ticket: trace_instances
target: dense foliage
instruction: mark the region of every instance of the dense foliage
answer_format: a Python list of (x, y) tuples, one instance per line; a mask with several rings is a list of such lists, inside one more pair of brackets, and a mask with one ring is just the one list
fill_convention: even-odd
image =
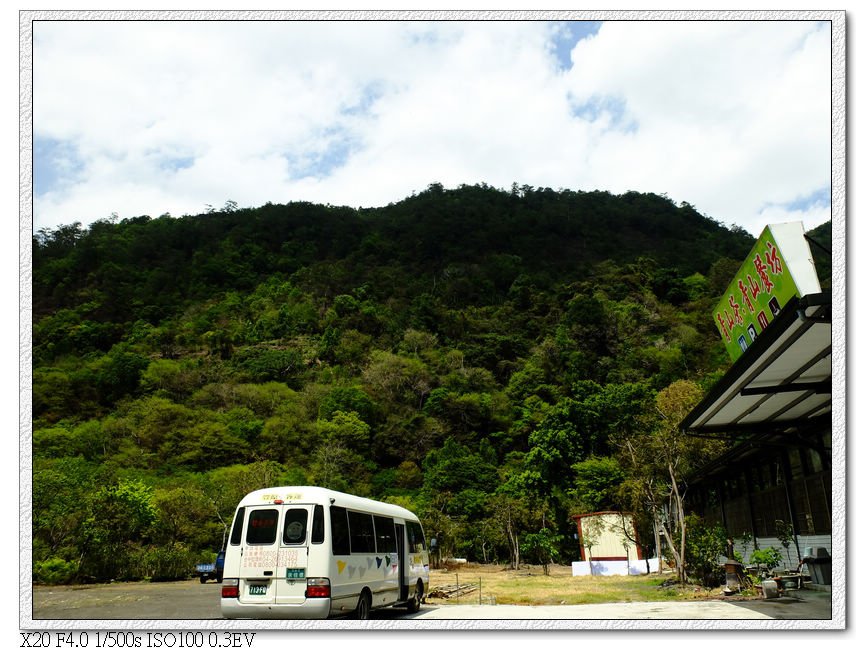
[(521, 552), (542, 563), (575, 555), (570, 515), (579, 510), (624, 506), (616, 439), (652, 429), (654, 395), (678, 379), (710, 384), (728, 363), (708, 312), (754, 240), (741, 229), (727, 229), (688, 206), (651, 194), (559, 191), (514, 186), (509, 193), (483, 185), (447, 190), (436, 184), (419, 194), (381, 209), (355, 209), (298, 203), (239, 210), (232, 201), (222, 210), (196, 216), (118, 219), (38, 231), (33, 238), (33, 559), (36, 578), (51, 581), (178, 577), (222, 545), (236, 502), (248, 490), (275, 484), (316, 484), (404, 504), (420, 513), (429, 535), (439, 538), (443, 551), (478, 560), (519, 561)]

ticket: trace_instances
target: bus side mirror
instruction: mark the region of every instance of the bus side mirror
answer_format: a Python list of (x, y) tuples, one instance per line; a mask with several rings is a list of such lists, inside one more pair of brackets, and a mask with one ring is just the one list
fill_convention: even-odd
[(437, 547), (437, 539), (435, 538), (431, 538), (430, 541), (430, 550), (434, 551)]

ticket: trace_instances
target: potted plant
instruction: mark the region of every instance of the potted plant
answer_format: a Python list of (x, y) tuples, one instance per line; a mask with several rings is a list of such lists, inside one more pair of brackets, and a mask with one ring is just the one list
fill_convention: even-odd
[(750, 557), (749, 562), (757, 567), (761, 577), (766, 578), (771, 577), (773, 571), (782, 561), (780, 550), (773, 546), (763, 549), (757, 549), (753, 551)]
[[(743, 554), (750, 545), (755, 552), (757, 548), (753, 535), (747, 531), (743, 531), (739, 538), (740, 543), (743, 549)], [(746, 571), (752, 579), (757, 580), (760, 576), (760, 569), (754, 562), (749, 559), (749, 561), (745, 567)], [(743, 564), (746, 564), (742, 554), (734, 551), (734, 556), (736, 560)]]
[(792, 561), (790, 557), (790, 546), (793, 539), (793, 534), (794, 532), (792, 524), (783, 520), (779, 519), (775, 521), (775, 528), (776, 536), (785, 550), (788, 562), (787, 563), (787, 567), (792, 566)]

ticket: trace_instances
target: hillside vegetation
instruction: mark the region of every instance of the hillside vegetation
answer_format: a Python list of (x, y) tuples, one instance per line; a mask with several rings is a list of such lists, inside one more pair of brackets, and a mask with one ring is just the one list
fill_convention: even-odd
[(752, 237), (699, 214), (693, 207), (651, 194), (559, 191), (514, 186), (509, 193), (483, 185), (447, 190), (436, 184), (416, 195), (378, 210), (295, 203), (239, 209), (230, 201), (219, 211), (179, 218), (146, 216), (38, 231), (33, 239), (33, 562), (37, 580), (54, 581), (176, 577), (221, 546), (236, 503), (249, 490), (274, 484), (315, 484), (404, 504), (420, 514), (429, 536), (438, 536), (444, 551), (477, 560), (518, 561), (521, 551), (534, 558), (575, 553), (569, 513), (630, 505), (617, 440), (654, 427), (656, 393), (679, 380), (710, 386), (729, 363), (709, 312), (753, 243)]

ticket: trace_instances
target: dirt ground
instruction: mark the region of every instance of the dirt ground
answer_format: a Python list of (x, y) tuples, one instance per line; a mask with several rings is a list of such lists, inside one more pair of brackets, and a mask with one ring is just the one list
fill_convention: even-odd
[(587, 576), (573, 577), (571, 565), (549, 565), (547, 574), (541, 565), (521, 565), (517, 571), (501, 565), (451, 564), (446, 567), (431, 570), (430, 585), (427, 600), (434, 604), (489, 604), (493, 598), (497, 604), (540, 605), (568, 605), (613, 602), (633, 602), (703, 600), (722, 598), (727, 601), (757, 599), (760, 594), (725, 596), (722, 588), (708, 589), (697, 587), (679, 588), (658, 586), (659, 576)]

